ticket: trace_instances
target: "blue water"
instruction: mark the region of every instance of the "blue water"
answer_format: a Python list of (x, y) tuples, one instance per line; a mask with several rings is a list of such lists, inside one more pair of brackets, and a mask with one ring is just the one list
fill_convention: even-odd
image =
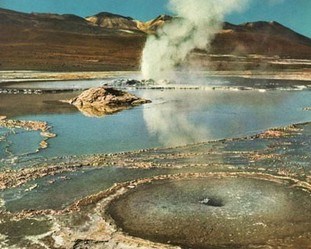
[[(158, 169), (132, 169), (109, 167), (105, 167), (101, 169), (83, 169), (85, 170), (70, 173), (66, 173), (55, 176), (46, 177), (35, 181), (35, 185), (31, 182), (20, 187), (5, 190), (0, 193), (0, 197), (5, 200), (7, 209), (14, 212), (23, 210), (24, 209), (34, 209), (38, 210), (43, 209), (59, 209), (64, 208), (71, 203), (85, 196), (99, 192), (113, 186), (116, 182), (123, 182), (136, 179), (138, 175), (143, 178), (152, 176), (179, 172), (178, 170)], [(26, 189), (32, 186), (36, 186), (32, 191)]]
[[(257, 90), (241, 91), (219, 90), (160, 90), (145, 89), (141, 90), (132, 90), (133, 94), (152, 100), (152, 103), (126, 110), (113, 115), (109, 115), (99, 118), (85, 116), (75, 109), (63, 113), (56, 108), (63, 108), (54, 102), (45, 99), (39, 114), (28, 114), (32, 104), (38, 106), (34, 96), (34, 103), (29, 102), (29, 95), (27, 110), (21, 115), (14, 116), (15, 119), (26, 120), (39, 120), (48, 122), (52, 127), (52, 132), (56, 133), (57, 137), (48, 140), (49, 147), (37, 153), (38, 157), (49, 157), (73, 155), (81, 155), (99, 153), (108, 153), (135, 150), (156, 147), (168, 147), (232, 137), (238, 137), (257, 133), (263, 130), (273, 127), (285, 126), (290, 124), (311, 121), (311, 112), (302, 109), (311, 105), (311, 91), (286, 91), (274, 90), (263, 92)], [(23, 152), (33, 152), (36, 146), (25, 147), (24, 141), (28, 139), (25, 134), (17, 135), (12, 140), (16, 154), (19, 155)], [(20, 95), (20, 103), (16, 103), (16, 106), (12, 106), (12, 110), (22, 109), (24, 95)], [(31, 144), (40, 142), (37, 135), (30, 140)], [(0, 105), (6, 104), (1, 102), (0, 98)]]

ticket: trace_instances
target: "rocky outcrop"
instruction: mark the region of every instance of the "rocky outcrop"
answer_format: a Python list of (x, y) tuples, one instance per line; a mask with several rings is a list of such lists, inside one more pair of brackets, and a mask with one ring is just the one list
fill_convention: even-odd
[(161, 15), (156, 18), (146, 22), (141, 22), (137, 24), (138, 28), (142, 31), (146, 33), (150, 33), (151, 34), (156, 33), (156, 31), (164, 25), (169, 22), (173, 19), (173, 17), (168, 15)]
[(103, 116), (107, 114), (112, 114), (129, 108), (135, 106), (152, 102), (149, 100), (143, 99), (136, 96), (127, 92), (115, 89), (111, 87), (97, 87), (95, 88), (91, 88), (83, 92), (77, 97), (72, 99), (64, 102), (69, 103), (77, 107), (84, 115), (89, 116), (98, 117)]
[(93, 24), (104, 28), (111, 29), (119, 29), (128, 30), (139, 31), (136, 21), (132, 18), (130, 17), (126, 17), (106, 12), (101, 12), (96, 15), (92, 16), (86, 17), (86, 20)]
[[(20, 120), (6, 119), (6, 116), (0, 116), (0, 125), (1, 127), (10, 128), (8, 129), (13, 128), (24, 129), (30, 131), (40, 131), (46, 133), (47, 133), (50, 128), (46, 122), (38, 121), (28, 121)], [(50, 134), (52, 134), (53, 133), (48, 133)]]
[(144, 33), (152, 33), (150, 34), (156, 33), (157, 29), (161, 28), (164, 24), (171, 21), (174, 17), (167, 15), (160, 15), (156, 18), (146, 22), (135, 20), (133, 18), (115, 14), (107, 12), (102, 12), (92, 16), (84, 18), (89, 22), (96, 26), (102, 27), (108, 29), (117, 29), (135, 31), (140, 31)]
[(36, 151), (37, 152), (41, 149), (46, 149), (48, 146), (47, 140), (51, 138), (57, 137), (55, 133), (50, 132), (51, 127), (46, 123), (48, 122), (38, 121), (33, 121), (17, 120), (9, 119), (8, 120), (6, 116), (0, 116), (0, 127), (4, 127), (10, 129), (23, 129), (27, 131), (40, 131), (40, 135), (42, 136), (43, 140), (40, 142), (39, 147)]

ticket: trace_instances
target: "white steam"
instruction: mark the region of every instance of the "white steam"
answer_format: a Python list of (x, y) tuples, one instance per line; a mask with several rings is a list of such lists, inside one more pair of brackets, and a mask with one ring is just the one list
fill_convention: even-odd
[(235, 11), (241, 11), (248, 0), (169, 0), (169, 6), (173, 13), (178, 16), (158, 30), (156, 35), (149, 36), (143, 51), (141, 70), (144, 78), (157, 80), (164, 79), (172, 79), (174, 68), (185, 61), (188, 54), (194, 49), (208, 49), (210, 43), (216, 34), (221, 29), (225, 15)]

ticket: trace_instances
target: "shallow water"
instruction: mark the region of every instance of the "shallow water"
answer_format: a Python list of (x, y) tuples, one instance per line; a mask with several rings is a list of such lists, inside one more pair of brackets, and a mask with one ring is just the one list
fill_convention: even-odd
[[(61, 99), (69, 99), (79, 94), (79, 91), (63, 93), (59, 92), (39, 95), (20, 94), (14, 95), (0, 94), (0, 114), (14, 119), (47, 121), (56, 137), (47, 140), (49, 148), (37, 151), (43, 138), (39, 132), (0, 128), (0, 144), (1, 170), (8, 169), (20, 170), (24, 167), (38, 166), (41, 170), (50, 165), (58, 165), (65, 169), (69, 165), (76, 164), (85, 166), (60, 173), (50, 172), (48, 176), (43, 175), (22, 185), (1, 191), (1, 211), (5, 210), (13, 212), (12, 217), (6, 219), (0, 217), (4, 221), (0, 225), (0, 236), (7, 236), (7, 244), (30, 247), (38, 242), (29, 242), (54, 229), (46, 216), (40, 221), (26, 219), (16, 222), (14, 215), (23, 210), (64, 209), (77, 200), (108, 189), (117, 183), (162, 175), (195, 172), (203, 173), (208, 172), (251, 171), (264, 170), (272, 174), (283, 173), (307, 181), (310, 174), (310, 125), (305, 125), (301, 137), (299, 129), (289, 136), (268, 138), (228, 140), (211, 143), (191, 145), (176, 148), (175, 146), (190, 144), (211, 140), (244, 136), (258, 133), (269, 128), (311, 121), (311, 112), (302, 109), (311, 106), (311, 93), (307, 82), (305, 87), (293, 87), (300, 82), (284, 82), (286, 91), (279, 86), (282, 82), (273, 82), (250, 80), (242, 81), (215, 79), (210, 85), (198, 80), (199, 88), (183, 89), (183, 85), (153, 89), (126, 89), (137, 95), (152, 100), (152, 103), (100, 118), (84, 116), (72, 106), (57, 101)], [(139, 204), (132, 203), (141, 216), (137, 221), (148, 222), (145, 205), (153, 206), (150, 210), (160, 219), (164, 217), (165, 222), (157, 221), (160, 226), (175, 225), (166, 235), (154, 235), (153, 231), (145, 235), (140, 231), (133, 231), (134, 234), (157, 241), (177, 243), (188, 246), (197, 245), (233, 248), (254, 243), (262, 244), (264, 240), (300, 236), (305, 244), (310, 241), (303, 233), (309, 236), (310, 228), (309, 217), (304, 215), (310, 208), (310, 194), (294, 188), (290, 189), (281, 184), (243, 179), (236, 180), (227, 178), (227, 180), (215, 179), (210, 182), (186, 182), (154, 185), (156, 189), (140, 188), (136, 197)], [(138, 150), (158, 147), (162, 149), (113, 155), (109, 156), (94, 167), (89, 166), (87, 157), (82, 155)], [(84, 88), (89, 82), (74, 82), (36, 83), (33, 87), (60, 88), (64, 85), (77, 89)], [(86, 234), (86, 239), (91, 238), (92, 233), (88, 234), (89, 213), (81, 213), (81, 228)], [(200, 231), (195, 234), (188, 233), (187, 241), (183, 241), (184, 236), (183, 223), (192, 225), (191, 231)], [(182, 216), (178, 223), (173, 217), (171, 223), (164, 216), (172, 213)], [(79, 230), (80, 226), (69, 222), (66, 226)], [(211, 199), (216, 209), (205, 204), (207, 199)], [(202, 240), (202, 235), (212, 236), (210, 241)], [(212, 210), (209, 216), (205, 216), (204, 210)], [(276, 245), (282, 244), (284, 240), (274, 241)], [(32, 83), (28, 83), (19, 87), (29, 87)], [(99, 81), (93, 81), (89, 84), (99, 84)], [(59, 216), (59, 220), (65, 221), (65, 217)], [(158, 204), (153, 201), (162, 197)], [(202, 221), (209, 225), (206, 230)], [(146, 197), (142, 203), (140, 196)], [(200, 217), (196, 217), (193, 213), (198, 213)], [(184, 201), (187, 205), (179, 206)], [(193, 212), (192, 207), (200, 212)], [(123, 212), (125, 216), (132, 213)], [(44, 243), (50, 244), (48, 238)], [(15, 236), (14, 229), (19, 233)], [(245, 220), (238, 217), (250, 218)]]
[(104, 81), (104, 80), (99, 79), (97, 80), (89, 80), (69, 81), (57, 81), (37, 82), (27, 82), (13, 83), (7, 84), (6, 88), (17, 89), (55, 89), (59, 90), (66, 89), (85, 89), (87, 88), (100, 86), (105, 82), (109, 82), (113, 79), (108, 79)]
[[(155, 169), (131, 169), (111, 167), (107, 167), (99, 169), (84, 169), (70, 173), (59, 174), (55, 176), (46, 177), (27, 184), (21, 187), (6, 190), (2, 192), (0, 196), (5, 202), (6, 209), (11, 212), (19, 212), (23, 210), (37, 210), (50, 209), (59, 210), (84, 197), (107, 189), (113, 186), (113, 184), (136, 179), (139, 175), (140, 178), (149, 177), (157, 175), (169, 174), (181, 172), (181, 170)], [(36, 187), (31, 191), (28, 189), (34, 187)]]
[[(189, 89), (185, 90), (177, 89), (164, 90), (144, 89), (137, 90), (129, 89), (136, 95), (152, 100), (152, 103), (141, 106), (112, 115), (108, 115), (100, 118), (92, 117), (86, 117), (70, 105), (57, 102), (57, 99), (68, 99), (79, 94), (79, 92), (36, 95), (1, 95), (0, 103), (2, 114), (19, 120), (36, 120), (47, 121), (52, 127), (52, 131), (57, 134), (56, 138), (50, 139), (48, 148), (39, 152), (38, 157), (48, 157), (129, 151), (147, 148), (175, 146), (212, 140), (249, 135), (273, 127), (284, 126), (294, 123), (305, 122), (311, 120), (311, 113), (302, 109), (311, 105), (311, 91), (276, 91), (259, 92), (255, 90), (243, 91)], [(22, 145), (26, 135), (18, 132), (14, 137), (7, 137), (9, 143), (15, 142), (14, 155), (21, 155), (25, 150)], [(29, 146), (30, 152), (34, 152), (36, 146)]]

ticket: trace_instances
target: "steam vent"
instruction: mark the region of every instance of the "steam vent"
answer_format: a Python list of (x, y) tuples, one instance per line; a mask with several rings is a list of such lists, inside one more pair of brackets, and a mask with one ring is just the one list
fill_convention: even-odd
[(129, 191), (110, 204), (108, 212), (122, 230), (130, 235), (158, 242), (181, 246), (183, 248), (237, 248), (264, 245), (269, 241), (287, 241), (296, 243), (311, 231), (311, 216), (310, 209), (311, 203), (310, 192), (294, 185), (291, 181), (263, 177), (222, 175), (224, 176), (211, 176), (200, 178), (190, 178), (170, 180), (160, 180), (145, 184)]

